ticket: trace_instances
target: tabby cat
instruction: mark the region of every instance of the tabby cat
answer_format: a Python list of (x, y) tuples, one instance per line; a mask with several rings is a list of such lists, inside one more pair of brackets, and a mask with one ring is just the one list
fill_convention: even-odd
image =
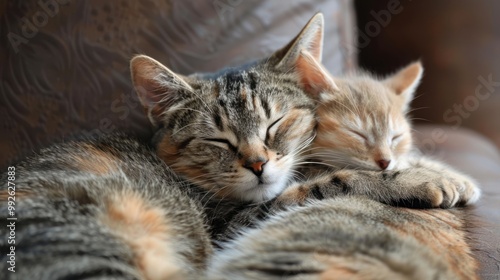
[[(452, 271), (448, 262), (436, 257), (432, 247), (422, 247), (418, 240), (430, 240), (431, 231), (421, 231), (425, 226), (445, 231), (462, 225), (452, 219), (435, 221), (436, 225), (420, 225), (421, 218), (413, 221), (421, 239), (406, 235), (404, 225), (411, 225), (410, 219), (426, 212), (394, 208), (378, 203), (397, 204), (419, 201), (421, 205), (432, 207), (453, 207), (457, 201), (453, 195), (458, 193), (460, 201), (468, 202), (473, 198), (469, 189), (425, 167), (417, 167), (396, 172), (344, 170), (328, 174), (329, 181), (320, 186), (315, 178), (303, 183), (293, 183), (302, 154), (314, 139), (316, 124), (314, 98), (309, 97), (317, 90), (314, 59), (320, 62), (324, 20), (320, 14), (315, 16), (292, 42), (266, 59), (236, 68), (226, 69), (218, 73), (179, 76), (148, 56), (137, 56), (131, 62), (132, 79), (149, 118), (157, 128), (152, 147), (126, 136), (114, 135), (94, 140), (72, 141), (46, 149), (16, 166), (16, 273), (8, 273), (7, 277), (13, 279), (66, 279), (98, 277), (118, 279), (260, 279), (338, 274), (335, 260), (343, 251), (328, 249), (330, 244), (346, 244), (341, 249), (356, 253), (363, 260), (369, 258), (369, 249), (379, 254), (378, 262), (389, 267), (376, 270), (377, 275), (397, 271), (405, 277), (427, 275), (448, 276), (474, 273), (474, 264), (460, 235), (453, 243), (464, 248), (454, 254), (448, 249), (445, 253), (464, 264), (459, 272)], [(210, 236), (220, 241), (243, 226), (253, 226), (249, 232), (229, 243), (222, 243), (214, 256)], [(401, 270), (397, 270), (397, 261), (408, 256), (417, 258)], [(351, 262), (359, 270), (343, 269), (361, 276), (372, 271), (368, 262), (366, 270)], [(6, 238), (1, 238), (0, 245), (3, 253), (11, 249)], [(6, 204), (1, 203), (0, 218), (5, 220), (8, 212)], [(7, 271), (8, 264), (4, 254), (0, 267), (2, 272)], [(301, 207), (307, 198), (324, 201)], [(260, 249), (273, 249), (266, 242), (277, 245), (269, 256)], [(4, 184), (0, 196), (7, 201), (8, 189)], [(402, 212), (400, 220), (392, 220), (394, 211)], [(343, 239), (358, 236), (354, 246)], [(444, 241), (434, 245), (439, 251)], [(359, 193), (367, 198), (350, 197)], [(429, 274), (420, 268), (428, 265)], [(361, 216), (369, 216), (368, 224)], [(4, 173), (1, 180), (8, 182)], [(253, 245), (252, 240), (263, 243)], [(341, 195), (347, 198), (332, 198)]]

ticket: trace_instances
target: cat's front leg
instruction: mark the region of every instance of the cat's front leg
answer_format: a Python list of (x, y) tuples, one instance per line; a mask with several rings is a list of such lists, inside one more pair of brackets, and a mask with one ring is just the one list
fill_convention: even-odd
[(469, 204), (476, 201), (480, 191), (475, 185), (457, 184), (456, 179), (450, 177), (445, 173), (422, 166), (415, 166), (404, 170), (377, 172), (371, 171), (351, 170), (347, 169), (332, 171), (302, 183), (295, 183), (285, 190), (276, 200), (281, 204), (301, 204), (310, 199), (321, 199), (343, 195), (358, 195), (365, 196), (380, 202), (396, 206), (404, 206), (414, 208), (449, 208), (461, 204)]
[(447, 165), (443, 163), (424, 156), (419, 156), (417, 157), (409, 157), (406, 161), (405, 165), (409, 168), (419, 168), (431, 170), (438, 173), (439, 175), (443, 177), (456, 187), (458, 191), (461, 195), (458, 203), (462, 205), (467, 205), (472, 204), (478, 201), (481, 195), (481, 191), (478, 184), (474, 179), (469, 176), (462, 173)]

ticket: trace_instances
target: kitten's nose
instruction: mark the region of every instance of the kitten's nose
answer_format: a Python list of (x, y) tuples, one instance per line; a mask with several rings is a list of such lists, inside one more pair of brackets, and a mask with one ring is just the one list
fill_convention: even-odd
[(391, 161), (389, 160), (381, 159), (383, 160), (378, 160), (377, 163), (379, 167), (383, 170), (387, 169), (387, 168), (389, 165)]
[(267, 160), (264, 160), (260, 159), (256, 161), (246, 162), (244, 166), (244, 167), (250, 170), (258, 177), (259, 177), (262, 175), (264, 166), (267, 162)]

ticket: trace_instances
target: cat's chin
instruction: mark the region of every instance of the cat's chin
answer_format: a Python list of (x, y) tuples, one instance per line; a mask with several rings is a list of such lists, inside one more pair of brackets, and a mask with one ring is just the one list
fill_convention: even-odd
[(252, 187), (240, 192), (240, 199), (244, 201), (251, 202), (263, 202), (274, 198), (280, 194), (285, 188), (288, 180), (284, 178), (280, 179), (275, 182), (265, 182), (267, 183), (260, 182)]

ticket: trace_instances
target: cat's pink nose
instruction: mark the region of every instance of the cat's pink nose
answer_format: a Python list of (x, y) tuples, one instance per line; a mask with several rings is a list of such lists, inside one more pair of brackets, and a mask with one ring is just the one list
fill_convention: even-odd
[(260, 159), (254, 162), (248, 162), (243, 166), (246, 168), (250, 170), (258, 177), (259, 177), (262, 175), (264, 166), (267, 162), (267, 160)]
[(377, 163), (379, 167), (383, 170), (387, 169), (387, 168), (389, 165), (391, 161), (390, 160), (386, 160), (382, 159), (384, 160), (378, 160)]

